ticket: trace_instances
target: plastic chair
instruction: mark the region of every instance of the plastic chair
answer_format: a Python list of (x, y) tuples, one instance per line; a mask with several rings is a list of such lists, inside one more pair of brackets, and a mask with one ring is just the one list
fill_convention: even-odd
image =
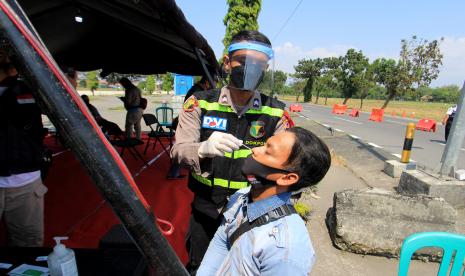
[(443, 276), (447, 275), (452, 257), (455, 251), (455, 257), (453, 262), (451, 271), (449, 275), (454, 276), (458, 276), (463, 268), (465, 253), (465, 236), (444, 232), (425, 232), (414, 234), (406, 238), (404, 241), (401, 249), (399, 267), (398, 276), (405, 276), (407, 275), (412, 255), (419, 249), (425, 247), (438, 247), (443, 249), (443, 255), (438, 274), (438, 276)]
[(160, 126), (170, 128), (172, 127), (173, 117), (173, 108), (165, 106), (160, 107), (156, 108), (156, 116), (158, 120)]

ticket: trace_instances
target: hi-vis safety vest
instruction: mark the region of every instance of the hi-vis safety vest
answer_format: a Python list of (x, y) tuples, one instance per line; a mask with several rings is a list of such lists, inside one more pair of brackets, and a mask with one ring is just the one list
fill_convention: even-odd
[[(278, 122), (281, 120), (284, 112), (285, 104), (277, 100), (264, 95), (260, 95), (262, 105), (260, 109), (252, 107), (244, 114), (240, 117), (236, 114), (230, 106), (223, 105), (218, 102), (220, 94), (220, 90), (209, 90), (195, 93), (201, 112), (201, 120), (200, 141), (206, 141), (214, 131), (220, 131), (232, 134), (239, 139), (243, 140), (244, 144), (252, 148), (264, 145), (267, 139), (273, 135)], [(224, 204), (227, 197), (239, 189), (247, 187), (249, 185), (246, 178), (241, 172), (241, 168), (244, 161), (251, 153), (250, 149), (241, 148), (231, 153), (225, 153), (224, 157), (205, 158), (200, 165), (202, 172), (211, 172), (210, 177), (203, 177), (192, 172), (189, 181), (189, 187), (197, 195), (218, 205)]]

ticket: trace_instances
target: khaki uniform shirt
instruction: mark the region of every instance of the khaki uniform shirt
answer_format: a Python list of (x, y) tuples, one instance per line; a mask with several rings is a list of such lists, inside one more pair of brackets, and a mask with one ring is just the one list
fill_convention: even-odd
[[(200, 145), (201, 117), (201, 108), (197, 106), (191, 111), (182, 110), (179, 115), (179, 123), (176, 130), (175, 139), (176, 140), (171, 151), (171, 158), (175, 161), (188, 167), (197, 174), (207, 177), (209, 176), (210, 172), (201, 172), (199, 160), (198, 151)], [(230, 94), (230, 90), (226, 87), (222, 87), (218, 102), (219, 104), (231, 107), (239, 117), (246, 113), (250, 109), (261, 109), (262, 105), (259, 91), (255, 91), (248, 104), (242, 109), (240, 113), (237, 112), (238, 108), (232, 101)], [(287, 116), (283, 116), (276, 126), (275, 134), (285, 130), (289, 125)], [(240, 139), (242, 137), (236, 137)]]
[(134, 86), (127, 89), (125, 91), (125, 103), (128, 109), (129, 108), (138, 107), (140, 104), (141, 94), (142, 94), (139, 88), (135, 86)]

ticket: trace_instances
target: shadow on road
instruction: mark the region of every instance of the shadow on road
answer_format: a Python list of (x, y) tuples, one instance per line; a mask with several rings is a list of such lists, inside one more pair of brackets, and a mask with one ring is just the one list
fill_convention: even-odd
[(439, 143), (444, 145), (447, 143), (443, 140), (430, 139), (430, 140), (428, 141), (433, 142)]

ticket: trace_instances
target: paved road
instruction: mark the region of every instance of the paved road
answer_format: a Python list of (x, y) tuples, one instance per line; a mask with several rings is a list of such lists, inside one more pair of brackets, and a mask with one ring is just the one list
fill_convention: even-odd
[[(303, 104), (303, 110), (301, 114), (314, 120), (320, 123), (331, 127), (336, 131), (343, 131), (354, 137), (369, 143), (374, 147), (380, 147), (400, 158), (402, 150), (406, 127), (407, 123), (411, 121), (416, 122), (418, 121), (413, 119), (385, 116), (383, 123), (368, 121), (369, 113), (361, 113), (359, 118), (354, 118), (347, 115), (336, 115), (331, 113), (331, 109), (328, 107), (309, 104)], [(440, 169), (440, 160), (445, 146), (444, 139), (444, 127), (439, 124), (436, 133), (416, 130), (413, 146), (411, 158), (431, 169), (436, 170)], [(465, 141), (463, 142), (458, 162), (458, 167), (464, 169), (465, 167)]]

